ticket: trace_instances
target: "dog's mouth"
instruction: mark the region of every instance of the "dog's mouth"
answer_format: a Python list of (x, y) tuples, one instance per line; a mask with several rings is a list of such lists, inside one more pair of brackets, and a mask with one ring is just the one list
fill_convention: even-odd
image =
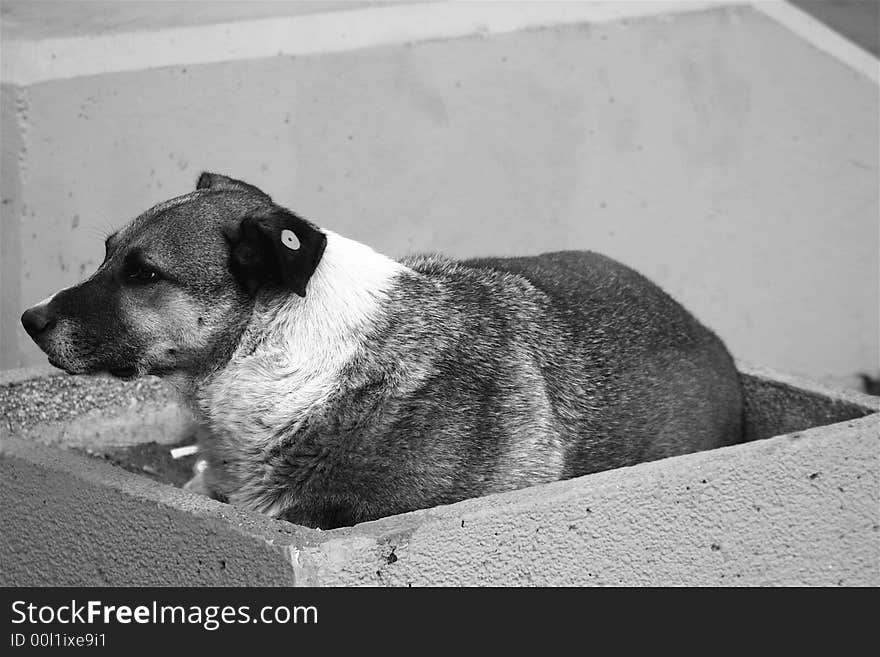
[(136, 367), (128, 366), (130, 367), (125, 367), (109, 368), (108, 371), (114, 377), (125, 380), (136, 378), (138, 371)]
[(49, 364), (56, 368), (60, 369), (67, 373), (71, 375), (82, 374), (83, 371), (74, 368), (68, 365), (62, 363), (50, 356), (48, 359)]
[[(78, 375), (95, 373), (101, 370), (87, 367), (75, 367), (61, 362), (50, 356), (48, 359), (49, 364), (71, 375)], [(138, 377), (138, 369), (134, 366), (119, 366), (117, 367), (110, 367), (105, 370), (113, 377), (125, 380), (130, 380)]]

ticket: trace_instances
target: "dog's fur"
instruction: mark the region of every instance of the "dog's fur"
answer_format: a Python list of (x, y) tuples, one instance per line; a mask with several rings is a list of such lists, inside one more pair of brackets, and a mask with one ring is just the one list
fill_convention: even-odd
[(75, 374), (105, 371), (124, 377), (159, 373), (175, 385), (208, 431), (201, 447), (209, 465), (195, 486), (223, 500), (301, 524), (329, 528), (477, 496), (737, 442), (742, 436), (742, 394), (733, 362), (719, 339), (654, 284), (620, 263), (591, 252), (560, 252), (531, 257), (455, 261), (432, 255), (393, 261), (358, 243), (321, 229), (276, 205), (259, 188), (208, 172), (200, 177), (196, 191), (152, 208), (107, 240), (107, 258), (91, 278), (24, 312), (23, 324), (55, 365)]

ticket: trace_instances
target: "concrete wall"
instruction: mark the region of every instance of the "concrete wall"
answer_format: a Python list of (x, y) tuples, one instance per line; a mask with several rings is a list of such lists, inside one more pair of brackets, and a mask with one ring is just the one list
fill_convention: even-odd
[[(724, 337), (737, 357), (812, 376), (845, 375), (878, 367), (878, 86), (869, 69), (814, 37), (811, 26), (796, 32), (749, 5), (682, 12), (679, 3), (651, 3), (647, 14), (612, 20), (608, 9), (563, 2), (564, 24), (554, 24), (547, 6), (515, 5), (523, 12), (545, 12), (538, 24), (516, 23), (509, 5), (467, 3), (449, 13), (483, 12), (478, 19), (432, 36), (425, 26), (449, 24), (429, 4), (334, 11), (331, 23), (306, 23), (312, 16), (282, 17), (284, 29), (228, 22), (194, 45), (160, 22), (143, 33), (119, 36), (125, 17), (46, 34), (21, 21), (3, 42), (6, 62), (3, 81), (2, 262), (0, 273), (0, 366), (11, 367), (45, 362), (17, 323), (22, 307), (86, 276), (102, 258), (102, 236), (152, 204), (190, 190), (200, 170), (212, 169), (247, 179), (320, 224), (395, 255), (428, 249), (458, 255), (535, 253), (560, 248), (591, 248), (619, 258), (656, 280)], [(241, 48), (277, 47), (281, 54)], [(93, 59), (75, 60), (80, 49)], [(375, 44), (370, 28), (386, 41)]]
[[(880, 404), (876, 398), (838, 392), (742, 365), (751, 442), (387, 518), (353, 527), (320, 532), (244, 512), (65, 449), (69, 446), (104, 446), (137, 440), (174, 440), (186, 424), (155, 379), (123, 384), (107, 378), (70, 377), (40, 370), (0, 374), (0, 571), (0, 585), (604, 585), (880, 585)], [(169, 409), (157, 422), (157, 408)]]

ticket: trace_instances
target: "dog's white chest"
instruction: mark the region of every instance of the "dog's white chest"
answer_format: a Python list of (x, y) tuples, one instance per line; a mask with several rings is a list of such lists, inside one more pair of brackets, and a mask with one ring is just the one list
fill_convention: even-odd
[(252, 446), (263, 445), (282, 434), (293, 433), (312, 409), (326, 402), (338, 387), (339, 372), (350, 354), (333, 354), (326, 358), (305, 357), (301, 358), (284, 358), (282, 354), (273, 353), (252, 356), (240, 362), (233, 362), (206, 389), (201, 402), (201, 409), (216, 430), (232, 440)]

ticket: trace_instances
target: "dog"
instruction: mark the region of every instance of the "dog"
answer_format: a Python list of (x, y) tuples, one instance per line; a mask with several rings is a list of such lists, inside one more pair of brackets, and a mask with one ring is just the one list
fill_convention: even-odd
[(127, 379), (149, 374), (169, 380), (206, 430), (199, 446), (208, 467), (189, 486), (221, 500), (308, 527), (332, 528), (475, 497), (735, 443), (743, 438), (743, 399), (737, 371), (723, 342), (655, 284), (621, 263), (593, 252), (567, 251), (524, 257), (454, 260), (435, 255), (390, 259), (365, 245), (323, 229), (277, 204), (257, 186), (207, 171), (199, 177), (195, 190), (149, 209), (107, 239), (105, 260), (90, 278), (24, 311), (21, 324), (54, 365), (74, 375), (104, 372)]

